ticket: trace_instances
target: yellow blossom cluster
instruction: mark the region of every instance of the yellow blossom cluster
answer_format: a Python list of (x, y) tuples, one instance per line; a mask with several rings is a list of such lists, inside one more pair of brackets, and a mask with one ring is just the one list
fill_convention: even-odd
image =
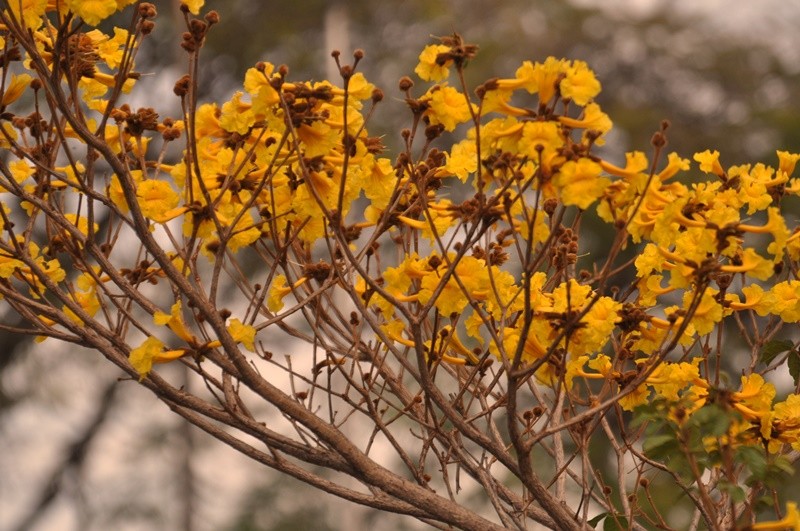
[[(153, 108), (132, 108), (121, 99), (138, 78), (133, 59), (155, 13), (142, 3), (137, 31), (85, 29), (98, 24), (133, 1), (25, 0), (3, 12), (2, 46), (16, 46), (8, 27), (24, 27), (43, 62), (24, 54), (14, 72), (3, 66), (0, 183), (0, 289), (11, 304), (43, 300), (29, 315), (42, 335), (61, 326), (65, 334), (102, 318), (94, 333), (126, 344), (129, 364), (143, 380), (157, 363), (203, 358), (224, 345), (195, 310), (199, 304), (217, 304), (220, 278), (229, 278), (246, 297), (246, 309), (219, 309), (224, 340), (256, 353), (258, 334), (296, 312), (316, 315), (315, 330), (363, 327), (364, 341), (383, 353), (416, 353), (430, 365), (485, 371), (489, 365), (510, 378), (535, 377), (539, 385), (579, 404), (613, 403), (626, 412), (660, 398), (679, 404), (669, 413), (680, 423), (719, 394), (737, 420), (727, 437), (728, 444), (762, 446), (774, 454), (800, 449), (800, 394), (790, 394), (776, 403), (776, 387), (761, 376), (757, 356), (766, 341), (758, 332), (746, 337), (755, 354), (737, 389), (726, 389), (719, 375), (726, 349), (710, 354), (735, 325), (767, 323), (772, 335), (800, 323), (800, 230), (784, 199), (800, 195), (800, 179), (793, 176), (800, 154), (777, 151), (777, 165), (753, 164), (725, 167), (717, 150), (686, 157), (662, 151), (666, 126), (655, 136), (653, 156), (632, 151), (617, 165), (599, 151), (613, 123), (595, 100), (602, 86), (586, 63), (549, 57), (540, 62), (524, 61), (510, 78), (491, 78), (471, 93), (459, 75), (476, 50), (455, 34), (423, 49), (415, 73), (429, 85), (420, 90), (409, 77), (399, 82), (414, 125), (403, 133), (407, 149), (393, 158), (367, 128), (371, 110), (384, 96), (354, 65), (340, 65), (341, 81), (291, 82), (287, 68), (262, 62), (247, 70), (240, 89), (223, 102), (194, 102), (191, 76), (178, 79), (174, 91), (185, 112), (177, 118), (161, 118)], [(25, 108), (49, 84), (74, 90), (81, 111), (51, 122)], [(585, 212), (595, 213), (616, 236), (607, 255), (582, 271), (587, 243), (580, 221)], [(121, 232), (163, 241), (162, 255), (145, 246), (134, 258), (124, 254)], [(195, 51), (214, 18), (195, 19), (183, 47)], [(173, 298), (156, 304), (142, 297), (139, 288), (147, 283), (166, 285)], [(58, 27), (75, 23), (66, 54), (59, 55)], [(65, 149), (58, 165), (43, 162), (48, 149)], [(799, 356), (797, 338), (790, 333), (786, 356)], [(185, 12), (197, 14), (203, 1), (183, 1)], [(620, 267), (619, 254), (633, 249), (636, 257)], [(202, 297), (185, 298), (186, 285), (201, 289)], [(620, 289), (617, 276), (624, 269), (630, 289)], [(166, 149), (172, 142), (183, 142), (179, 156)], [(334, 301), (320, 318), (321, 300)], [(347, 320), (342, 304), (349, 304), (354, 316)], [(97, 170), (98, 152), (109, 164)], [(262, 264), (255, 275), (246, 260)]]

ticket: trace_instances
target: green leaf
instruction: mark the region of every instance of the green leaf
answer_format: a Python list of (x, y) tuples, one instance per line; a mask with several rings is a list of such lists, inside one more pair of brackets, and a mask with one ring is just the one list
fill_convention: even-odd
[(794, 474), (794, 468), (789, 460), (781, 456), (778, 456), (767, 465), (765, 473), (765, 477), (763, 481), (764, 485), (771, 488), (778, 489), (783, 485), (790, 475)]
[(644, 404), (635, 407), (633, 414), (634, 415), (630, 425), (633, 430), (645, 423), (652, 422), (659, 426), (664, 422), (665, 417), (662, 406), (656, 399), (652, 403)]
[[(676, 474), (686, 481), (692, 481), (694, 477), (693, 468), (686, 455), (677, 447), (674, 451), (665, 456), (662, 460), (669, 470)], [(702, 456), (695, 455), (695, 465), (699, 473), (702, 474), (706, 468), (703, 462)]]
[(674, 434), (664, 434), (662, 435), (656, 435), (648, 437), (643, 444), (643, 449), (646, 455), (651, 458), (657, 460), (672, 456), (679, 452), (678, 442)]
[(692, 430), (692, 433), (700, 436), (700, 441), (702, 437), (711, 436), (718, 437), (727, 433), (733, 420), (732, 415), (719, 406), (712, 404), (703, 407), (692, 414), (690, 422), (691, 427), (697, 427), (696, 431)]
[(795, 472), (795, 468), (790, 460), (783, 456), (775, 456), (771, 466), (773, 466), (778, 470), (788, 475), (793, 475)]
[(597, 524), (602, 520), (606, 518), (611, 513), (605, 512), (603, 512), (594, 517), (587, 521), (587, 524), (591, 526), (592, 528), (596, 528)]
[(766, 343), (761, 350), (760, 361), (767, 365), (773, 361), (775, 357), (781, 353), (793, 349), (793, 343), (788, 340), (773, 340)]
[(728, 482), (723, 480), (719, 482), (718, 486), (720, 491), (728, 493), (734, 502), (743, 502), (746, 498), (746, 494), (744, 489), (737, 484)]
[(603, 531), (627, 531), (629, 527), (627, 519), (624, 516), (620, 515), (609, 514), (604, 520)]
[(800, 379), (800, 354), (797, 350), (793, 350), (789, 353), (788, 360), (788, 364), (789, 372), (793, 379), (795, 386), (797, 386)]
[(740, 446), (736, 451), (735, 456), (735, 460), (745, 465), (750, 472), (753, 480), (760, 481), (764, 480), (767, 467), (767, 457), (763, 449), (750, 446)]
[(754, 512), (759, 512), (767, 510), (772, 510), (774, 507), (774, 499), (769, 495), (765, 495), (756, 499), (755, 503), (753, 505)]

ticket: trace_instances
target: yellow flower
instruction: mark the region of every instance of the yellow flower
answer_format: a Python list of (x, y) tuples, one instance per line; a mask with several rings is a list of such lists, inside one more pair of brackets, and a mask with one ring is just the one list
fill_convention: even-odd
[[(470, 121), (472, 116), (470, 109), (472, 104), (467, 102), (465, 95), (452, 87), (446, 86), (434, 86), (423, 98), (428, 100), (429, 104), (429, 108), (425, 111), (424, 116), (427, 117), (432, 125), (442, 124), (446, 131), (453, 131), (458, 124)], [(478, 110), (473, 107), (473, 110)]]
[(741, 377), (741, 390), (730, 394), (734, 403), (733, 406), (751, 420), (758, 420), (769, 415), (771, 408), (772, 402), (776, 394), (775, 388), (773, 384), (765, 381), (761, 375), (755, 373)]
[(573, 61), (571, 65), (567, 68), (565, 78), (561, 81), (559, 85), (562, 97), (570, 99), (579, 105), (584, 106), (596, 96), (601, 90), (601, 84), (596, 78), (594, 73), (584, 61)]
[[(88, 236), (90, 233), (90, 229), (87, 218), (73, 213), (65, 214), (65, 219), (75, 226), (84, 236)], [(92, 234), (96, 234), (99, 230), (99, 226), (97, 223), (93, 223), (91, 230)], [(71, 238), (68, 231), (64, 229), (63, 234), (66, 238)]]
[(658, 181), (662, 183), (672, 177), (680, 171), (687, 171), (690, 167), (690, 163), (688, 159), (681, 158), (677, 153), (672, 152), (668, 156), (668, 161), (667, 166), (658, 173)]
[(588, 361), (588, 367), (596, 371), (605, 378), (609, 378), (613, 376), (613, 366), (609, 357), (603, 354), (600, 354), (593, 358)]
[[(531, 363), (543, 357), (547, 351), (547, 340), (541, 338), (539, 330), (542, 327), (534, 326), (537, 322), (534, 321), (526, 336), (525, 342), (522, 347), (522, 360), (527, 363)], [(498, 358), (502, 360), (506, 355), (509, 359), (515, 355), (519, 345), (521, 335), (521, 331), (516, 328), (504, 328), (501, 336), (503, 353), (495, 342), (490, 342), (489, 347), (490, 352)], [(541, 373), (537, 372), (537, 377), (542, 381), (547, 382), (551, 381), (547, 371), (548, 364), (543, 364)]]
[[(38, 299), (45, 288), (41, 279), (21, 260), (0, 252), (0, 278), (9, 278), (13, 276), (24, 281), (30, 288), (31, 296)], [(58, 259), (46, 260), (46, 255), (33, 241), (27, 244), (27, 251), (30, 257), (49, 279), (56, 284), (66, 279), (66, 273), (60, 265)], [(25, 237), (18, 235), (17, 240), (21, 246), (25, 247)]]
[[(77, 291), (72, 294), (72, 299), (87, 313), (89, 317), (93, 317), (101, 307), (100, 301), (97, 296), (96, 290), (93, 285), (91, 288), (86, 291)], [(74, 322), (81, 325), (83, 322), (77, 315), (65, 305), (61, 308), (67, 316)], [(85, 272), (83, 275), (87, 275)]]
[(242, 101), (243, 92), (239, 91), (234, 94), (230, 101), (224, 103), (221, 108), (222, 113), (219, 119), (220, 126), (226, 131), (239, 133), (243, 135), (247, 133), (254, 124), (256, 120), (251, 104)]
[(171, 308), (171, 313), (167, 314), (159, 311), (155, 312), (153, 320), (156, 325), (167, 326), (180, 338), (193, 346), (197, 341), (193, 334), (189, 331), (184, 321), (181, 310), (181, 301), (176, 301)]
[[(21, 183), (36, 172), (35, 168), (31, 166), (23, 159), (19, 159), (8, 164), (9, 169), (14, 179), (17, 183)], [(0, 190), (4, 190), (1, 187)]]
[[(703, 293), (694, 313), (691, 317), (691, 322), (698, 334), (702, 336), (711, 333), (715, 327), (722, 319), (724, 314), (722, 306), (718, 303), (714, 297), (718, 291), (708, 287)], [(688, 309), (695, 296), (695, 291), (685, 291), (683, 298), (684, 311)]]
[(153, 336), (149, 336), (139, 347), (132, 349), (128, 359), (131, 365), (136, 369), (140, 376), (140, 381), (144, 379), (152, 369), (153, 364), (159, 364), (171, 362), (184, 356), (189, 352), (187, 349), (164, 350), (164, 346), (162, 342)]
[(5, 121), (0, 124), (2, 130), (0, 133), (0, 148), (7, 148), (11, 147), (10, 141), (16, 141), (18, 137), (17, 132), (13, 125), (9, 122)]
[(567, 69), (568, 62), (563, 60), (559, 60), (551, 56), (546, 59), (544, 63), (532, 63), (528, 61), (523, 62), (522, 66), (518, 68), (515, 74), (516, 79), (521, 87), (533, 94), (538, 92), (539, 96), (539, 102), (546, 105), (555, 94), (556, 90), (556, 86), (562, 73)]
[(42, 24), (42, 17), (44, 16), (47, 5), (47, 0), (11, 0), (7, 3), (16, 20), (20, 20), (20, 13), (22, 14), (21, 23), (26, 29), (34, 31), (38, 29)]
[(663, 288), (661, 284), (663, 279), (663, 275), (657, 274), (652, 274), (641, 279), (637, 283), (637, 288), (639, 293), (637, 299), (637, 303), (642, 306), (649, 307), (655, 305), (658, 296), (674, 291), (674, 289), (669, 287)]
[[(608, 297), (600, 297), (581, 319), (581, 325), (571, 332), (569, 339), (568, 349), (572, 357), (595, 352), (603, 347), (609, 339), (618, 319), (618, 314), (621, 304)], [(551, 305), (546, 311), (562, 314), (568, 311), (581, 312), (594, 296), (590, 286), (580, 284), (572, 278), (568, 283), (562, 283), (554, 289), (551, 295), (552, 300)], [(555, 331), (550, 335), (555, 338)], [(545, 302), (542, 307), (548, 307)]]
[(163, 223), (184, 212), (177, 212), (173, 211), (180, 202), (180, 197), (178, 193), (174, 191), (168, 182), (151, 179), (140, 182), (136, 189), (137, 199), (143, 215), (159, 223)]
[(788, 531), (786, 530), (800, 531), (800, 511), (798, 511), (797, 505), (792, 502), (787, 502), (786, 506), (787, 510), (786, 515), (780, 521), (764, 522), (754, 524), (749, 528), (753, 531)]
[(303, 124), (297, 130), (298, 135), (303, 143), (304, 154), (307, 158), (311, 158), (322, 155), (327, 155), (339, 144), (341, 136), (340, 132), (336, 129), (321, 121), (316, 121), (309, 125)]
[[(355, 100), (366, 100), (372, 97), (375, 86), (367, 80), (363, 73), (358, 72), (351, 77), (347, 85), (349, 97)], [(333, 87), (332, 92), (340, 97), (344, 94), (344, 90), (337, 87)], [(336, 99), (337, 104), (343, 105), (343, 100), (340, 104)]]
[(452, 63), (452, 60), (446, 61), (441, 64), (437, 63), (437, 55), (450, 52), (450, 47), (442, 44), (436, 45), (427, 45), (419, 55), (419, 63), (415, 69), (415, 73), (423, 80), (437, 82), (444, 80), (449, 76), (449, 67)]
[(792, 153), (785, 151), (776, 151), (779, 159), (779, 171), (786, 174), (786, 176), (791, 176), (795, 169), (796, 164), (800, 158), (800, 154)]
[[(462, 312), (471, 300), (482, 300), (488, 297), (490, 287), (486, 264), (483, 260), (470, 256), (464, 256), (459, 262), (455, 269), (454, 275), (451, 275), (435, 302), (436, 307), (445, 317)], [(441, 282), (442, 274), (449, 268), (443, 260), (438, 270), (426, 274), (421, 281), (419, 294), (419, 301), (424, 304), (428, 303)], [(456, 278), (458, 278), (465, 289), (461, 288)]]
[(637, 406), (646, 404), (650, 393), (650, 391), (645, 384), (640, 384), (634, 391), (619, 399), (620, 407), (624, 410), (629, 411), (633, 411)]
[(651, 387), (655, 392), (669, 400), (676, 401), (679, 399), (679, 392), (692, 385), (699, 376), (699, 370), (697, 365), (701, 360), (697, 357), (695, 363), (673, 363), (665, 362), (659, 365), (650, 375), (646, 380), (647, 385)]
[(471, 139), (467, 139), (454, 144), (450, 152), (447, 157), (446, 169), (457, 177), (462, 182), (466, 182), (468, 175), (477, 171), (477, 158), (475, 141)]
[(517, 146), (521, 155), (526, 155), (533, 160), (538, 162), (540, 158), (545, 168), (549, 168), (551, 162), (565, 142), (564, 141), (563, 133), (557, 122), (549, 121), (534, 121), (530, 122), (525, 122), (522, 128), (522, 134)]
[(228, 331), (236, 342), (243, 344), (246, 348), (252, 352), (255, 352), (254, 342), (255, 340), (256, 329), (252, 326), (243, 324), (238, 318), (233, 318), (227, 327)]
[(493, 112), (503, 113), (513, 116), (521, 116), (525, 114), (524, 109), (518, 109), (509, 104), (513, 94), (513, 90), (500, 90), (491, 86), (483, 94), (480, 105), (481, 117), (485, 116)]
[(754, 166), (748, 165), (733, 166), (728, 169), (728, 177), (737, 179), (739, 183), (738, 199), (742, 205), (748, 204), (747, 214), (750, 215), (757, 211), (765, 209), (772, 204), (771, 190), (780, 185), (784, 185), (790, 180), (785, 172), (779, 172), (776, 176), (774, 168), (759, 163)]
[(463, 358), (457, 358), (450, 355), (443, 355), (442, 359), (451, 363), (460, 364), (468, 363), (472, 365), (478, 365), (480, 360), (473, 351), (465, 346), (451, 326), (448, 325), (439, 330), (440, 341), (443, 345), (445, 350), (465, 357)]
[(700, 163), (700, 170), (708, 173), (712, 173), (721, 177), (725, 172), (719, 162), (719, 152), (716, 150), (713, 151), (707, 150), (705, 152), (694, 154), (694, 160)]
[(133, 367), (140, 374), (140, 381), (144, 379), (150, 372), (156, 356), (160, 354), (164, 348), (163, 343), (158, 339), (150, 335), (141, 345), (131, 350), (129, 357), (129, 361)]
[(100, 57), (110, 68), (114, 69), (118, 68), (123, 57), (123, 52), (128, 41), (129, 34), (126, 29), (114, 27), (114, 37), (110, 38), (97, 29), (93, 30), (85, 34), (92, 39), (96, 47), (97, 52)]
[(800, 395), (794, 394), (790, 394), (785, 401), (775, 404), (770, 419), (767, 436), (769, 439), (769, 450), (774, 453), (779, 452), (783, 444), (790, 444), (794, 450), (800, 450)]
[(789, 232), (784, 218), (777, 207), (770, 207), (768, 210), (768, 223), (762, 226), (758, 226), (739, 224), (736, 229), (746, 232), (761, 234), (765, 234), (770, 233), (773, 237), (773, 241), (768, 247), (767, 251), (774, 255), (774, 262), (780, 262), (783, 258), (789, 236)]
[(579, 129), (594, 130), (604, 134), (610, 130), (613, 125), (608, 115), (603, 112), (598, 104), (594, 103), (590, 103), (586, 105), (582, 118), (578, 119), (562, 116), (558, 118), (559, 122), (568, 127)]
[(600, 297), (585, 316), (580, 320), (583, 327), (577, 330), (570, 343), (570, 350), (573, 355), (594, 352), (601, 350), (611, 337), (619, 317), (618, 313), (622, 304), (609, 297)]
[(663, 254), (659, 251), (659, 247), (652, 243), (647, 243), (644, 248), (639, 254), (635, 260), (634, 264), (639, 278), (646, 278), (654, 272), (661, 272), (665, 267), (666, 260)]
[(200, 11), (204, 4), (205, 0), (181, 0), (181, 4), (182, 4), (188, 7), (190, 13), (194, 15), (198, 15)]
[[(382, 276), (384, 281), (383, 289), (394, 298), (401, 302), (411, 302), (417, 300), (417, 295), (406, 295), (414, 280), (419, 280), (429, 273), (427, 261), (421, 259), (415, 252), (405, 258), (397, 267), (387, 267)], [(370, 301), (370, 305), (379, 309), (386, 320), (394, 314), (394, 306), (387, 300), (378, 294), (374, 294)]]
[(376, 208), (382, 210), (387, 207), (395, 188), (397, 181), (397, 177), (391, 161), (386, 158), (382, 158), (376, 159), (374, 155), (370, 153), (363, 157), (357, 167), (359, 179), (358, 183), (358, 187), (363, 189), (365, 195), (371, 201), (371, 205)]
[(252, 102), (252, 111), (257, 116), (263, 116), (267, 114), (268, 110), (280, 102), (280, 97), (275, 89), (270, 85), (269, 81), (274, 69), (274, 65), (265, 61), (263, 70), (252, 68), (248, 69), (245, 75), (244, 86), (245, 90), (250, 94)]
[(11, 256), (0, 253), (0, 278), (9, 279), (18, 269), (22, 270), (26, 269), (24, 262)]
[[(196, 118), (195, 133), (198, 139), (204, 139), (207, 137), (224, 137), (225, 133), (220, 125), (219, 116), (221, 112), (216, 103), (206, 104), (200, 105), (196, 113)], [(178, 165), (175, 167), (180, 167), (183, 165)]]
[(641, 174), (649, 168), (649, 162), (645, 154), (639, 151), (635, 151), (626, 153), (626, 164), (624, 168), (614, 165), (604, 160), (599, 161), (604, 171), (610, 174), (618, 176), (627, 179), (631, 179)]
[(751, 248), (745, 248), (740, 258), (741, 265), (724, 265), (720, 267), (721, 271), (732, 273), (745, 273), (760, 280), (766, 280), (774, 274), (774, 266), (773, 262), (762, 257)]
[[(571, 390), (573, 386), (574, 377), (579, 376), (587, 377), (602, 376), (600, 375), (594, 375), (588, 374), (583, 371), (583, 368), (589, 360), (589, 355), (584, 355), (567, 361), (566, 366), (566, 372), (564, 376), (564, 382), (567, 390)], [(551, 385), (557, 383), (551, 381)]]
[(770, 289), (770, 293), (773, 303), (770, 310), (770, 313), (777, 315), (785, 322), (800, 322), (800, 280), (791, 280), (778, 283)]
[[(33, 78), (28, 74), (21, 74), (19, 75), (12, 75), (10, 81), (7, 81), (6, 89), (2, 96), (0, 103), (3, 107), (9, 105), (18, 99), (30, 84)], [(14, 5), (14, 1), (12, 0), (11, 4)]]
[(610, 183), (609, 179), (601, 176), (602, 170), (601, 165), (586, 157), (573, 161), (568, 161), (563, 164), (553, 179), (554, 185), (559, 189), (562, 202), (567, 206), (574, 205), (582, 209), (586, 209), (601, 196), (606, 188)]
[(307, 281), (307, 277), (302, 277), (292, 286), (288, 286), (286, 276), (282, 274), (276, 276), (273, 281), (269, 294), (267, 305), (269, 310), (276, 313), (284, 307), (283, 298), (291, 293), (293, 289), (298, 289), (301, 285)]
[(67, 0), (67, 4), (68, 8), (90, 26), (97, 26), (103, 20), (107, 18), (117, 10), (118, 6), (116, 0)]

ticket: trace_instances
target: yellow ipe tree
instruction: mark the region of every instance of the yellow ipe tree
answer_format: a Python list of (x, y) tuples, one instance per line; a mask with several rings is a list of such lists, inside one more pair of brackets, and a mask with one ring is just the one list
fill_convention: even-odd
[[(602, 87), (585, 62), (551, 58), (523, 62), (513, 75), (468, 88), (462, 72), (478, 49), (455, 34), (424, 47), (413, 78), (401, 78), (397, 95), (410, 113), (400, 152), (389, 155), (379, 138), (368, 135), (368, 121), (384, 95), (357, 70), (363, 51), (346, 60), (332, 53), (340, 78), (315, 83), (292, 81), (287, 67), (260, 62), (247, 71), (241, 90), (221, 104), (197, 101), (203, 41), (219, 18), (213, 10), (200, 17), (203, 0), (182, 2), (187, 71), (170, 94), (138, 94), (137, 100), (157, 104), (173, 96), (183, 112), (164, 119), (152, 107), (127, 105), (139, 77), (135, 56), (155, 26), (156, 6), (131, 0), (9, 0), (0, 11), (0, 304), (14, 309), (26, 324), (4, 330), (88, 346), (125, 372), (130, 385), (144, 385), (181, 417), (254, 460), (349, 501), (415, 518), (442, 529), (527, 529), (537, 524), (554, 529), (668, 529), (678, 525), (714, 529), (799, 529), (800, 514), (780, 482), (793, 470), (800, 448), (800, 393), (777, 394), (766, 374), (799, 375), (800, 233), (785, 204), (800, 194), (800, 179), (792, 177), (799, 155), (778, 150), (776, 165), (724, 166), (717, 151), (698, 152), (691, 160), (666, 151), (666, 122), (652, 138), (652, 153), (628, 152), (625, 161), (609, 162), (598, 149), (613, 123), (594, 100)], [(130, 15), (128, 28), (92, 29), (121, 9)], [(588, 239), (607, 238), (601, 257), (587, 256)], [(158, 364), (183, 364), (192, 385), (165, 369)]]

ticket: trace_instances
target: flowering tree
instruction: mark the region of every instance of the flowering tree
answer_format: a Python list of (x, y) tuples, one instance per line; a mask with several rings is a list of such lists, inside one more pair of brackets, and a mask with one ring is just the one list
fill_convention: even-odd
[[(800, 514), (779, 486), (800, 452), (800, 394), (778, 397), (766, 374), (788, 372), (797, 385), (799, 377), (800, 231), (787, 228), (786, 204), (800, 193), (800, 179), (791, 177), (800, 155), (779, 151), (777, 167), (760, 164), (724, 167), (716, 150), (693, 155), (697, 165), (667, 150), (666, 122), (652, 138), (652, 154), (629, 153), (624, 164), (612, 164), (598, 150), (613, 123), (594, 100), (602, 87), (585, 62), (554, 59), (523, 63), (512, 76), (468, 88), (462, 72), (478, 49), (454, 34), (424, 48), (415, 72), (423, 88), (406, 76), (398, 85), (410, 115), (401, 151), (392, 157), (366, 127), (383, 94), (358, 72), (361, 50), (347, 64), (334, 52), (341, 79), (314, 83), (290, 81), (288, 68), (263, 62), (248, 70), (241, 90), (221, 105), (197, 101), (203, 41), (219, 16), (213, 11), (198, 19), (203, 0), (183, 1), (187, 73), (173, 85), (182, 116), (162, 119), (154, 108), (126, 104), (140, 76), (134, 66), (138, 49), (155, 27), (156, 7), (136, 0), (12, 0), (1, 3), (0, 295), (27, 323), (10, 331), (90, 346), (190, 422), (252, 459), (349, 501), (417, 518), (440, 528), (525, 529), (533, 522), (558, 529), (675, 527), (673, 512), (652, 491), (665, 481), (692, 506), (691, 527), (777, 529), (800, 526)], [(607, 251), (600, 257), (583, 255), (594, 234), (583, 227), (595, 216), (604, 223)], [(134, 3), (128, 28), (90, 29)], [(186, 387), (158, 364), (184, 364), (197, 385)]]

